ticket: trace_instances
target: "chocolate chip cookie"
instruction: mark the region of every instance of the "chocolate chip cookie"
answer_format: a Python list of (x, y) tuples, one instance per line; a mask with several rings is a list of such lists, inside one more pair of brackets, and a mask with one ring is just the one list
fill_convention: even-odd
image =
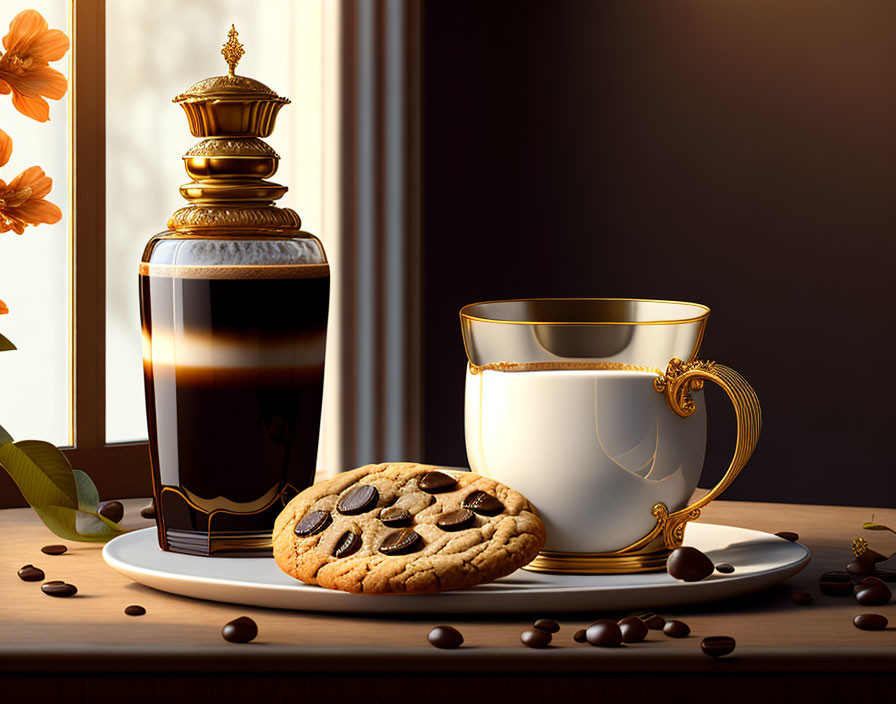
[(376, 594), (395, 593), (420, 593), (463, 588), (503, 577), (531, 561), (544, 545), (545, 529), (526, 497), (504, 485), (479, 475), (411, 463), (385, 463), (368, 465), (312, 485), (292, 499), (276, 520), (273, 535), (274, 558), (285, 573), (307, 583), (354, 593)]

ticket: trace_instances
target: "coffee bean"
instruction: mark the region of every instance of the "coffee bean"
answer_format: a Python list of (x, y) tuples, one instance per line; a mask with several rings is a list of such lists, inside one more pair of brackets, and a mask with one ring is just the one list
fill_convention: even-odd
[(521, 642), (527, 647), (534, 648), (546, 648), (551, 642), (552, 638), (552, 634), (547, 631), (535, 628), (536, 629), (527, 630), (521, 633), (520, 638)]
[(722, 657), (729, 654), (734, 651), (736, 643), (734, 638), (726, 636), (716, 636), (714, 637), (707, 637), (702, 640), (701, 645), (701, 650), (707, 655), (714, 658)]
[(338, 558), (346, 557), (356, 552), (362, 546), (362, 539), (358, 534), (352, 531), (346, 531), (339, 539), (334, 550), (334, 556)]
[(296, 525), (294, 529), (295, 536), (306, 537), (318, 533), (327, 527), (332, 520), (329, 512), (317, 510), (306, 514)]
[(672, 551), (667, 560), (667, 571), (673, 578), (687, 582), (693, 582), (702, 580), (712, 574), (715, 568), (714, 564), (705, 554), (693, 547), (681, 547)]
[(846, 596), (852, 593), (854, 582), (848, 573), (844, 572), (826, 572), (819, 578), (819, 587), (823, 594), (831, 596)]
[(337, 508), (338, 512), (345, 515), (356, 515), (372, 510), (376, 505), (379, 500), (379, 493), (375, 486), (369, 485), (362, 485), (351, 490), (338, 501)]
[(729, 563), (720, 563), (715, 566), (716, 571), (723, 574), (729, 574), (734, 572), (735, 570), (734, 566)]
[(411, 524), (413, 517), (411, 513), (405, 509), (394, 507), (390, 507), (383, 510), (380, 514), (380, 519), (383, 524), (389, 527), (405, 527)]
[(250, 618), (246, 617), (240, 617), (225, 624), (222, 630), (222, 636), (226, 641), (234, 643), (247, 643), (253, 640), (257, 636), (258, 632), (257, 624)]
[(875, 569), (874, 563), (856, 560), (847, 564), (846, 569), (850, 574), (862, 576), (863, 575), (870, 575), (874, 573)]
[(464, 641), (462, 634), (455, 628), (451, 626), (444, 625), (435, 627), (428, 633), (427, 638), (430, 644), (437, 648), (444, 649), (454, 649), (460, 647)]
[(855, 558), (856, 562), (875, 564), (889, 559), (888, 557), (871, 549), (867, 549), (865, 552)]
[(857, 591), (860, 586), (869, 586), (886, 587), (886, 583), (880, 578), (876, 576), (866, 576), (860, 580), (858, 584), (853, 589)]
[(642, 642), (648, 634), (649, 629), (646, 623), (637, 617), (632, 616), (621, 619), (618, 623), (622, 636), (623, 642), (628, 643)]
[(41, 585), (41, 589), (46, 595), (57, 597), (71, 597), (77, 593), (77, 589), (74, 585), (59, 581), (53, 581), (51, 582), (46, 582)]
[(501, 513), (504, 509), (503, 504), (495, 497), (481, 490), (477, 490), (470, 493), (462, 502), (462, 507), (469, 509), (480, 515), (493, 516)]
[(650, 630), (662, 630), (666, 623), (664, 618), (652, 612), (646, 612), (636, 615), (647, 625)]
[(604, 647), (617, 647), (621, 645), (622, 641), (622, 634), (621, 630), (616, 622), (610, 619), (603, 619), (595, 622), (586, 629), (586, 639), (589, 644), (593, 646)]
[(379, 551), (387, 555), (398, 555), (410, 553), (423, 548), (423, 540), (411, 527), (394, 532), (387, 536), (380, 546)]
[(114, 523), (119, 523), (122, 519), (124, 515), (124, 508), (121, 502), (117, 501), (110, 501), (100, 504), (98, 511), (99, 515)]
[(124, 613), (130, 616), (140, 616), (146, 614), (146, 609), (139, 605), (130, 605), (125, 608)]
[(440, 517), (437, 522), (438, 527), (446, 531), (458, 531), (463, 530), (472, 526), (475, 520), (475, 514), (469, 509), (462, 508), (456, 511), (451, 512)]
[(17, 572), (18, 575), (21, 580), (30, 582), (43, 580), (45, 577), (44, 571), (29, 564), (20, 568)]
[(52, 585), (61, 585), (66, 583), (62, 580), (51, 580), (53, 581), (48, 581), (43, 584)]
[(798, 542), (799, 538), (798, 533), (787, 531), (783, 531), (775, 533), (776, 536), (788, 541), (793, 542)]
[(867, 585), (860, 585), (860, 587), (855, 593), (855, 598), (857, 602), (863, 605), (882, 605), (887, 604), (890, 600), (892, 595), (888, 586), (880, 580), (879, 584), (872, 583)]
[(549, 619), (537, 619), (533, 625), (537, 629), (544, 630), (550, 633), (557, 633), (560, 629), (560, 625), (556, 621)]
[(586, 629), (580, 629), (575, 632), (574, 637), (574, 641), (578, 643), (583, 643), (587, 642), (586, 633)]
[(67, 551), (67, 547), (64, 545), (55, 544), (51, 545), (46, 545), (41, 548), (41, 552), (48, 555), (59, 555), (63, 554)]
[(154, 501), (147, 506), (141, 509), (140, 512), (141, 517), (148, 519), (156, 519), (156, 511)]
[(853, 622), (855, 627), (864, 630), (882, 630), (886, 628), (888, 624), (888, 620), (884, 615), (867, 613), (855, 616)]
[(813, 603), (814, 599), (811, 593), (807, 592), (798, 592), (791, 595), (790, 599), (792, 603), (799, 605), (809, 605)]
[(686, 638), (690, 633), (690, 627), (685, 622), (678, 620), (670, 620), (664, 625), (663, 632), (666, 636), (674, 638)]
[(418, 481), (419, 488), (423, 491), (432, 494), (446, 492), (454, 489), (457, 484), (457, 480), (453, 477), (443, 472), (433, 471), (422, 475)]

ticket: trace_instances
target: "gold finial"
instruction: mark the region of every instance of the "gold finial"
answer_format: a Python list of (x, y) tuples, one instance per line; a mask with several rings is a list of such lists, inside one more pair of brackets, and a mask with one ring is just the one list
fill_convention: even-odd
[(228, 77), (233, 77), (235, 68), (238, 63), (245, 52), (242, 44), (237, 40), (238, 34), (233, 23), (228, 33), (228, 40), (223, 46), (221, 52), (225, 59), (229, 67)]

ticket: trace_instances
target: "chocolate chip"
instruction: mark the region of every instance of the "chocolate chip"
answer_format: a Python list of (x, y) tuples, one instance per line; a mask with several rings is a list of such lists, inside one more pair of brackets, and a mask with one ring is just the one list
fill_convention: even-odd
[(776, 532), (775, 535), (785, 540), (792, 542), (796, 542), (800, 539), (798, 533), (787, 531)]
[(808, 605), (813, 604), (814, 598), (811, 593), (807, 592), (799, 592), (792, 594), (790, 598), (791, 602), (797, 605)]
[(583, 643), (587, 642), (586, 633), (586, 629), (580, 629), (575, 632), (574, 637), (574, 641), (578, 643)]
[(469, 509), (462, 508), (458, 510), (445, 514), (438, 519), (437, 526), (443, 530), (452, 532), (463, 530), (472, 526), (475, 520), (475, 514)]
[(636, 614), (646, 624), (650, 630), (662, 630), (666, 623), (664, 618), (652, 612), (644, 612), (646, 613)]
[(413, 517), (409, 511), (405, 509), (396, 507), (390, 507), (384, 509), (380, 514), (380, 519), (383, 524), (389, 527), (405, 527), (411, 524)]
[(666, 636), (674, 638), (686, 638), (690, 633), (690, 627), (685, 622), (678, 620), (670, 620), (664, 625), (663, 632)]
[(428, 633), (427, 638), (430, 644), (437, 648), (444, 649), (455, 649), (461, 646), (464, 640), (462, 635), (455, 627), (444, 625), (435, 627)]
[(128, 605), (124, 610), (124, 614), (131, 616), (140, 616), (146, 614), (146, 609), (139, 605)]
[(711, 575), (715, 568), (714, 564), (705, 554), (693, 547), (679, 547), (672, 551), (667, 560), (667, 571), (673, 578), (687, 582), (699, 581)]
[(337, 509), (341, 514), (348, 515), (355, 515), (367, 512), (375, 508), (379, 498), (379, 493), (375, 486), (369, 485), (363, 485), (355, 488), (350, 491), (340, 499), (337, 505)]
[(863, 605), (882, 605), (887, 604), (890, 600), (892, 595), (888, 586), (880, 580), (870, 581), (870, 578), (868, 583), (861, 583), (857, 588), (855, 592), (855, 598), (857, 602)]
[(410, 527), (394, 532), (387, 536), (380, 546), (379, 551), (387, 555), (398, 555), (410, 553), (422, 548), (422, 538)]
[(547, 631), (536, 628), (535, 629), (527, 630), (521, 633), (520, 638), (521, 642), (527, 647), (532, 648), (546, 648), (551, 642), (552, 638), (552, 634)]
[(549, 619), (537, 619), (533, 625), (534, 628), (546, 631), (553, 634), (560, 630), (560, 625), (556, 621)]
[(334, 556), (338, 558), (346, 557), (356, 552), (362, 546), (362, 539), (358, 534), (352, 531), (346, 531), (339, 539), (334, 550)]
[(433, 494), (446, 492), (454, 489), (457, 484), (457, 480), (453, 477), (443, 472), (433, 471), (422, 475), (418, 481), (418, 485), (421, 490), (428, 493)]
[(855, 616), (853, 622), (855, 627), (864, 630), (882, 630), (886, 628), (888, 624), (888, 620), (884, 615), (867, 613)]
[(55, 544), (51, 545), (46, 545), (41, 548), (41, 552), (48, 555), (59, 555), (63, 554), (67, 551), (67, 547), (64, 545)]
[(648, 634), (648, 625), (638, 617), (632, 616), (621, 619), (618, 623), (622, 636), (623, 642), (628, 643), (642, 642)]
[(98, 511), (99, 515), (114, 523), (119, 523), (122, 519), (124, 515), (124, 508), (121, 502), (117, 501), (110, 501), (100, 504)]
[(43, 580), (45, 577), (44, 571), (29, 564), (20, 568), (17, 572), (18, 575), (21, 580), (30, 582)]
[(586, 630), (586, 639), (589, 644), (593, 646), (604, 647), (617, 647), (621, 645), (622, 641), (622, 633), (617, 623), (610, 619), (603, 619), (597, 621), (589, 626)]
[(729, 563), (720, 563), (715, 566), (716, 571), (723, 574), (729, 574), (734, 572), (735, 570), (734, 566)]
[(77, 593), (77, 589), (74, 585), (56, 580), (51, 582), (46, 582), (41, 585), (41, 589), (46, 595), (57, 597), (71, 597)]
[(736, 643), (734, 638), (727, 636), (716, 636), (714, 637), (707, 637), (702, 640), (701, 645), (701, 650), (707, 655), (714, 658), (722, 657), (729, 654), (734, 651)]
[(293, 533), (300, 537), (305, 537), (316, 534), (326, 528), (330, 523), (332, 519), (328, 512), (318, 510), (307, 513), (296, 525)]
[(819, 587), (823, 594), (831, 596), (846, 596), (852, 593), (854, 582), (848, 573), (844, 572), (826, 572), (819, 578)]
[(501, 513), (504, 509), (503, 504), (495, 497), (481, 490), (477, 490), (470, 493), (462, 502), (462, 507), (469, 509), (480, 515), (493, 516)]
[(156, 511), (154, 501), (152, 501), (149, 505), (141, 509), (140, 512), (141, 517), (148, 519), (156, 519)]
[(257, 624), (250, 618), (246, 617), (241, 617), (226, 623), (222, 630), (222, 636), (226, 641), (234, 643), (247, 643), (253, 640), (257, 636), (258, 632)]

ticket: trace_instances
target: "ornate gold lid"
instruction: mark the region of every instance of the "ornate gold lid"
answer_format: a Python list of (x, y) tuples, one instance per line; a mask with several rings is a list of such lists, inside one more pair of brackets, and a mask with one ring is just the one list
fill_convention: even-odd
[(181, 187), (181, 194), (192, 204), (175, 212), (167, 222), (170, 229), (189, 234), (248, 234), (295, 235), (300, 231), (301, 221), (294, 211), (272, 205), (287, 192), (287, 187), (264, 180), (276, 173), (280, 156), (261, 139), (272, 133), (278, 112), (289, 100), (278, 95), (260, 81), (233, 73), (244, 52), (233, 24), (221, 52), (228, 64), (228, 75), (201, 80), (173, 100), (185, 110), (193, 136), (205, 138), (184, 155), (185, 168), (194, 181)]

